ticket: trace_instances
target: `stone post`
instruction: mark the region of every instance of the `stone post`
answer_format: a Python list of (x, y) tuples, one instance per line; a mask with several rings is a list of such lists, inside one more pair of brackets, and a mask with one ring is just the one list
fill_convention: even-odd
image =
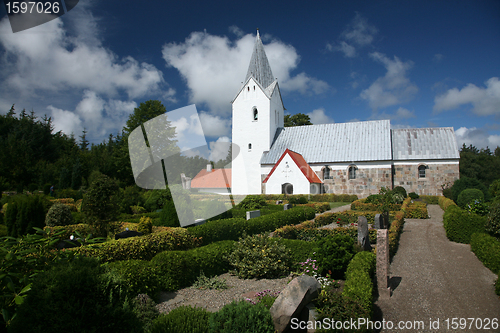
[(383, 227), (383, 221), (381, 217), (381, 214), (377, 214), (375, 215), (374, 224), (374, 228), (377, 229), (382, 229)]
[(376, 266), (377, 283), (378, 287), (379, 297), (384, 298), (389, 298), (391, 293), (390, 290), (388, 277), (389, 275), (389, 246), (388, 229), (377, 229), (377, 243)]

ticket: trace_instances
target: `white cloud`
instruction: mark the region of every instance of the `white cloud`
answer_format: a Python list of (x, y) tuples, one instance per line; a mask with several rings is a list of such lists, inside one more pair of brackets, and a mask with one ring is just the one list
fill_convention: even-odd
[(200, 120), (205, 136), (212, 137), (216, 137), (229, 135), (231, 130), (231, 119), (224, 119), (219, 116), (213, 116), (208, 113), (204, 112), (200, 112)]
[(500, 135), (495, 135), (489, 134), (486, 129), (479, 129), (475, 127), (469, 128), (461, 127), (455, 131), (455, 135), (457, 140), (458, 148), (460, 148), (465, 143), (466, 146), (472, 145), (478, 148), (484, 148), (488, 147), (493, 150), (498, 146), (500, 146)]
[(376, 113), (371, 116), (370, 119), (381, 119), (400, 120), (407, 119), (416, 117), (414, 113), (414, 112), (402, 107), (400, 107), (392, 114), (384, 112), (380, 113)]
[[(56, 19), (34, 28), (13, 34), (7, 32), (10, 28), (7, 17), (0, 21), (0, 43), (6, 51), (6, 55), (1, 62), (3, 86), (7, 85), (11, 89), (22, 91), (26, 96), (35, 92), (54, 92), (69, 91), (75, 89), (89, 89), (108, 96), (114, 96), (123, 92), (130, 98), (135, 98), (156, 92), (161, 93), (160, 86), (163, 82), (162, 73), (151, 64), (141, 63), (131, 57), (119, 58), (112, 52), (101, 45), (97, 33), (96, 22), (91, 15), (82, 15), (77, 15), (75, 32), (79, 34), (71, 37), (65, 28), (61, 19)], [(78, 13), (77, 6), (74, 10)]]
[(47, 107), (52, 118), (55, 130), (68, 134), (74, 133), (76, 138), (80, 135), (81, 131), (85, 128), (87, 132), (87, 139), (91, 142), (95, 140), (99, 141), (111, 133), (120, 132), (129, 116), (138, 105), (133, 101), (124, 101), (111, 99), (107, 101), (98, 96), (94, 91), (84, 91), (83, 99), (78, 103), (73, 111), (59, 109), (51, 105)]
[(219, 137), (215, 142), (211, 142), (209, 143), (210, 149), (210, 155), (209, 159), (212, 161), (216, 162), (227, 157), (229, 150), (230, 144), (231, 146), (230, 139), (226, 136), (222, 136), (224, 137)]
[(316, 109), (309, 113), (307, 113), (311, 120), (312, 124), (316, 125), (317, 124), (323, 124), (334, 123), (334, 120), (327, 115), (325, 114), (325, 110), (322, 108), (318, 108), (320, 109)]
[(327, 43), (327, 50), (332, 51), (339, 51), (343, 53), (346, 58), (354, 58), (357, 54), (356, 47), (361, 48), (372, 44), (374, 37), (378, 32), (377, 27), (370, 25), (366, 19), (357, 12), (356, 15), (339, 37), (340, 40), (337, 46)]
[[(190, 103), (205, 103), (211, 111), (217, 114), (228, 115), (230, 110), (230, 103), (240, 88), (246, 74), (256, 37), (250, 34), (242, 35), (240, 30), (236, 27), (230, 27), (231, 31), (237, 34), (238, 38), (234, 41), (229, 40), (226, 36), (217, 36), (204, 32), (194, 32), (182, 43), (169, 43), (164, 45), (162, 51), (167, 65), (176, 68), (185, 80), (189, 91)], [(273, 40), (265, 45), (266, 54), (270, 63), (274, 76), (278, 78), (280, 87), (283, 91), (298, 91), (302, 93), (312, 93), (319, 94), (329, 88), (326, 82), (310, 77), (306, 73), (301, 73), (294, 77), (289, 74), (298, 66), (300, 58), (293, 47), (277, 40)]]
[(417, 86), (410, 81), (406, 76), (408, 71), (413, 65), (412, 61), (402, 62), (396, 55), (393, 60), (378, 52), (370, 53), (370, 55), (373, 59), (383, 64), (387, 71), (386, 75), (383, 77), (379, 77), (369, 88), (362, 91), (360, 95), (361, 98), (368, 101), (370, 106), (374, 109), (382, 108), (402, 103), (406, 103), (412, 100), (418, 91)]
[(438, 112), (448, 110), (456, 109), (463, 105), (472, 104), (474, 113), (481, 116), (500, 115), (500, 82), (498, 77), (493, 77), (485, 82), (485, 88), (478, 87), (473, 84), (469, 84), (460, 90), (456, 88), (450, 89), (445, 93), (435, 97), (434, 111)]

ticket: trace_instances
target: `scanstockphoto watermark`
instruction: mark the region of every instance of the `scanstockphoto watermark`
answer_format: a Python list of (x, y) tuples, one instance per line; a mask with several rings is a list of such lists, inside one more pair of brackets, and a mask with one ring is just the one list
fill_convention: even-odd
[(329, 318), (325, 318), (320, 321), (301, 321), (294, 317), (291, 321), (291, 329), (312, 329), (317, 330), (321, 329), (354, 330), (366, 329), (367, 330), (376, 330), (395, 329), (399, 331), (408, 330), (416, 330), (420, 331), (425, 329), (438, 330), (449, 330), (454, 331), (459, 330), (483, 330), (488, 331), (493, 330), (496, 332), (499, 327), (499, 318), (448, 318), (441, 320), (438, 318), (429, 318), (428, 321), (418, 320), (399, 321), (397, 322), (383, 320), (381, 321), (373, 321), (366, 318), (352, 318), (349, 320), (340, 321)]
[(78, 4), (79, 0), (56, 0), (34, 1), (3, 0), (13, 33), (32, 28), (50, 21), (61, 16), (74, 8)]

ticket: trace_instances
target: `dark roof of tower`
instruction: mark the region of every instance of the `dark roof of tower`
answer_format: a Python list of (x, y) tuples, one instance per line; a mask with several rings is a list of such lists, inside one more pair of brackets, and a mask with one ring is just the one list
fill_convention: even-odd
[(259, 82), (263, 88), (266, 88), (274, 82), (275, 80), (270, 67), (258, 30), (257, 31), (257, 35), (252, 56), (250, 62), (245, 81), (247, 81), (249, 77), (253, 76), (255, 80)]

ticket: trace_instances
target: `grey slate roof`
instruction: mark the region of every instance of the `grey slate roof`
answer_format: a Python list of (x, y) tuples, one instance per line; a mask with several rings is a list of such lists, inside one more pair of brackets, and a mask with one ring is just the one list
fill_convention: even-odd
[(429, 128), (407, 129), (398, 129), (392, 130), (393, 160), (431, 159), (456, 159), (460, 158), (459, 152), (457, 147), (456, 138), (452, 127), (444, 127), (442, 128)]
[(280, 128), (269, 152), (264, 152), (260, 164), (275, 164), (287, 148), (302, 155), (308, 163), (354, 162), (361, 161), (374, 161), (391, 160), (391, 137), (389, 120), (374, 121), (326, 124)]
[(245, 80), (246, 82), (249, 77), (253, 76), (259, 83), (265, 89), (275, 81), (275, 79), (272, 73), (260, 36), (257, 30), (257, 35), (252, 56)]

